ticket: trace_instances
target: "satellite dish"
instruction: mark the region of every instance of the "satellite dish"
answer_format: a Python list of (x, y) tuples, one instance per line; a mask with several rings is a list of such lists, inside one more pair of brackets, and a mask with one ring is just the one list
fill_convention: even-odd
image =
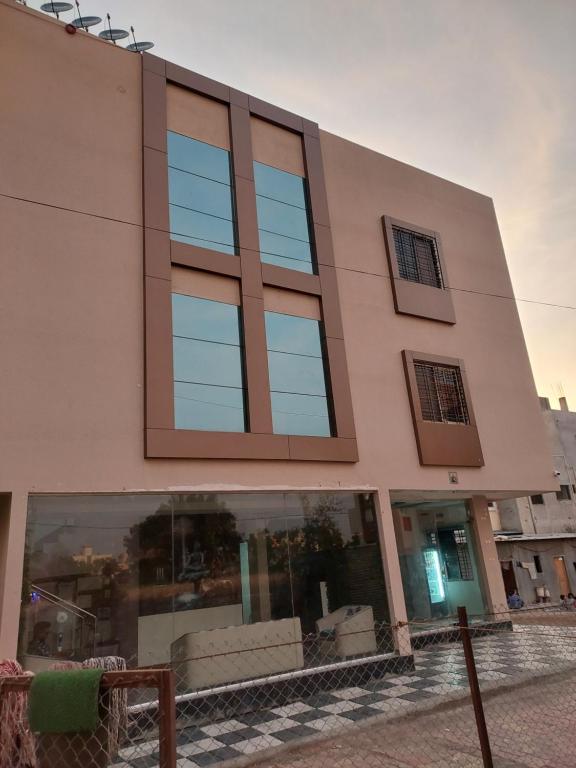
[(115, 45), (117, 40), (125, 39), (129, 35), (128, 31), (120, 29), (113, 29), (111, 26), (111, 18), (109, 12), (106, 17), (108, 29), (103, 31), (99, 33), (99, 37), (102, 39), (114, 42)]
[(73, 9), (73, 4), (68, 2), (46, 2), (48, 3), (43, 3), (40, 7), (42, 11), (55, 14), (58, 17), (60, 13), (66, 12)]
[(102, 39), (114, 42), (118, 40), (124, 39), (129, 36), (129, 32), (125, 30), (119, 29), (111, 29), (100, 32), (98, 36)]
[(126, 46), (126, 50), (134, 52), (141, 52), (149, 50), (154, 47), (154, 43), (148, 41), (144, 41), (138, 42), (135, 37), (135, 31), (133, 26), (131, 26), (130, 31), (132, 35), (133, 42)]
[(102, 19), (96, 16), (81, 16), (76, 18), (71, 22), (70, 22), (72, 26), (78, 29), (86, 29), (101, 23)]
[(154, 47), (154, 43), (147, 41), (143, 41), (141, 42), (137, 42), (131, 43), (126, 46), (126, 49), (133, 52), (141, 52), (149, 50)]

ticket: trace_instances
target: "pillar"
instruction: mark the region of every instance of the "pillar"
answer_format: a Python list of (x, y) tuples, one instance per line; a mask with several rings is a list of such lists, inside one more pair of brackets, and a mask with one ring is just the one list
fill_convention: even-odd
[(0, 495), (0, 659), (7, 658), (12, 659), (16, 658), (18, 639), (25, 541), (27, 510), (27, 493), (13, 493)]
[(506, 597), (497, 550), (491, 523), (487, 499), (483, 496), (474, 496), (469, 502), (469, 509), (478, 552), (478, 567), (483, 587), (488, 613), (502, 613), (507, 611), (507, 604)]
[(376, 509), (379, 519), (379, 534), (383, 563), (384, 576), (387, 592), (390, 622), (393, 627), (393, 634), (395, 650), (400, 655), (410, 655), (412, 651), (409, 631), (401, 572), (394, 527), (393, 515), (388, 490), (379, 491), (376, 501), (377, 505)]

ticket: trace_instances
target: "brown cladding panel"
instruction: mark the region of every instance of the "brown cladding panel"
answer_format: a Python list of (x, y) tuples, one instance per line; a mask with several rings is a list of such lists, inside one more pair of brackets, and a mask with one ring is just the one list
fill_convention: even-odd
[(302, 122), (303, 134), (305, 134), (315, 138), (319, 138), (320, 134), (318, 124), (307, 119), (303, 119)]
[(147, 228), (144, 229), (145, 275), (166, 280), (170, 280), (171, 276), (170, 269), (171, 260), (170, 255), (171, 242), (168, 232)]
[(344, 343), (343, 339), (326, 338), (325, 342), (329, 374), (329, 380), (332, 400), (332, 404), (336, 433), (340, 438), (352, 438), (356, 436), (347, 362)]
[(262, 266), (258, 252), (248, 251), (244, 249), (240, 249), (242, 294), (262, 299), (263, 295)]
[(331, 231), (330, 227), (315, 223), (313, 224), (314, 238), (314, 242), (316, 261), (318, 265), (335, 266)]
[(146, 434), (146, 458), (196, 458), (266, 460), (289, 460), (289, 445), (287, 436), (267, 434), (233, 433), (179, 430), (147, 429)]
[(230, 88), (230, 104), (235, 105), (249, 111), (249, 98), (248, 94), (233, 88)]
[(356, 439), (337, 438), (307, 437), (289, 435), (290, 460), (316, 461), (339, 462), (357, 462), (359, 458)]
[(262, 263), (262, 276), (264, 284), (310, 294), (321, 295), (322, 291), (320, 284), (320, 280), (318, 276), (284, 268), (269, 264)]
[(470, 467), (480, 467), (485, 466), (477, 427), (473, 425), (447, 424), (426, 421), (422, 421), (417, 424), (417, 434), (418, 450), (421, 464), (427, 466)]
[[(410, 406), (420, 461), (421, 465), (440, 466), (480, 467), (484, 466), (483, 455), (464, 364), (461, 359), (403, 350), (402, 355), (407, 384)], [(458, 367), (461, 375), (470, 424), (453, 424), (423, 420), (414, 365), (415, 360), (440, 365)]]
[(248, 395), (249, 410), (248, 419), (251, 432), (268, 434), (273, 432), (269, 384), (268, 363), (263, 299), (243, 295), (242, 300), (244, 336), (244, 349), (246, 380)]
[(324, 328), (324, 333), (328, 337), (343, 339), (344, 335), (340, 310), (337, 282), (337, 277), (335, 268), (321, 265), (319, 268), (319, 276), (322, 292), (322, 313)]
[(172, 263), (178, 265), (238, 278), (241, 277), (241, 269), (240, 258), (235, 255), (226, 254), (192, 245), (171, 240), (170, 243), (171, 259)]
[(145, 276), (145, 332), (146, 352), (145, 356), (146, 402), (146, 428), (174, 429), (172, 341), (171, 281)]
[(285, 128), (301, 133), (303, 129), (302, 118), (290, 112), (263, 101), (254, 97), (250, 96), (249, 99), (250, 112), (256, 116), (262, 118)]
[(259, 242), (255, 192), (254, 181), (236, 175), (235, 180), (236, 208), (237, 214), (238, 243), (239, 247), (257, 252), (259, 251)]
[(166, 62), (166, 77), (170, 81), (188, 88), (200, 94), (214, 98), (225, 103), (229, 103), (230, 95), (230, 88), (223, 84), (174, 64), (170, 62)]
[(166, 81), (164, 77), (148, 71), (144, 70), (142, 83), (143, 103), (143, 109), (149, 117), (143, 123), (143, 145), (163, 152), (167, 152), (167, 117), (166, 94)]
[(451, 293), (448, 287), (439, 288), (404, 279), (400, 275), (393, 233), (393, 227), (398, 226), (414, 232), (420, 233), (435, 240), (444, 286), (448, 284), (446, 265), (444, 260), (441, 239), (439, 233), (386, 216), (382, 216), (382, 221), (386, 251), (391, 279), (391, 285), (396, 313), (405, 314), (452, 324), (457, 323)]
[(148, 71), (165, 77), (166, 73), (166, 61), (154, 55), (147, 52), (142, 53), (142, 61), (143, 71)]
[(230, 125), (234, 174), (243, 178), (253, 180), (253, 166), (250, 115), (247, 110), (235, 105), (230, 105)]
[(145, 192), (144, 199), (144, 214), (145, 226), (164, 231), (169, 231), (168, 182), (167, 163), (166, 154), (154, 149), (143, 147), (143, 180)]
[(306, 134), (304, 136), (304, 145), (305, 163), (308, 182), (311, 205), (312, 218), (315, 223), (329, 227), (330, 223), (323, 168), (320, 140)]

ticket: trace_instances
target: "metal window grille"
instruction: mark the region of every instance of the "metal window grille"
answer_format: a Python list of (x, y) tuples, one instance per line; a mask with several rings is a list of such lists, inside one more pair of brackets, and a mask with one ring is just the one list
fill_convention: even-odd
[(465, 397), (461, 374), (459, 367), (438, 365), (422, 362), (415, 362), (414, 366), (423, 420), (438, 422), (469, 424), (469, 415)]
[(556, 492), (556, 496), (558, 500), (570, 500), (571, 498), (569, 485), (560, 485), (560, 490)]
[(460, 573), (460, 579), (465, 580), (473, 580), (474, 576), (467, 539), (465, 529), (454, 529), (453, 533), (456, 549), (457, 560)]
[(400, 276), (404, 279), (439, 288), (444, 288), (437, 246), (435, 239), (409, 230), (393, 227), (393, 232), (397, 262)]

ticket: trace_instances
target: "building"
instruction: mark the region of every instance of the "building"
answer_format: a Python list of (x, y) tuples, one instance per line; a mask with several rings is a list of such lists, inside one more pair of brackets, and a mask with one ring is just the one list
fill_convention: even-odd
[[(297, 637), (318, 631), (318, 621), (347, 606), (366, 606), (365, 621), (396, 625), (414, 618), (417, 629), (446, 623), (461, 603), (476, 617), (503, 610), (506, 603), (486, 501), (557, 489), (520, 324), (512, 289), (491, 199), (321, 130), (313, 122), (154, 56), (134, 54), (8, 0), (0, 0), (3, 86), (1, 305), (3, 378), (0, 423), (0, 537), (1, 611), (0, 655), (19, 655), (34, 668), (40, 642), (50, 656), (119, 653), (138, 666), (169, 662), (180, 637), (230, 626), (288, 627)], [(388, 651), (410, 654), (409, 633), (404, 626), (387, 634)], [(101, 568), (77, 559), (83, 547), (108, 555)]]
[(538, 602), (549, 593), (549, 599), (556, 601), (570, 592), (576, 593), (576, 413), (570, 411), (565, 397), (560, 397), (560, 410), (551, 409), (548, 398), (539, 398), (556, 478), (560, 487), (556, 492), (533, 494), (527, 497), (499, 501), (493, 523), (505, 586), (508, 591), (517, 589), (526, 603)]

